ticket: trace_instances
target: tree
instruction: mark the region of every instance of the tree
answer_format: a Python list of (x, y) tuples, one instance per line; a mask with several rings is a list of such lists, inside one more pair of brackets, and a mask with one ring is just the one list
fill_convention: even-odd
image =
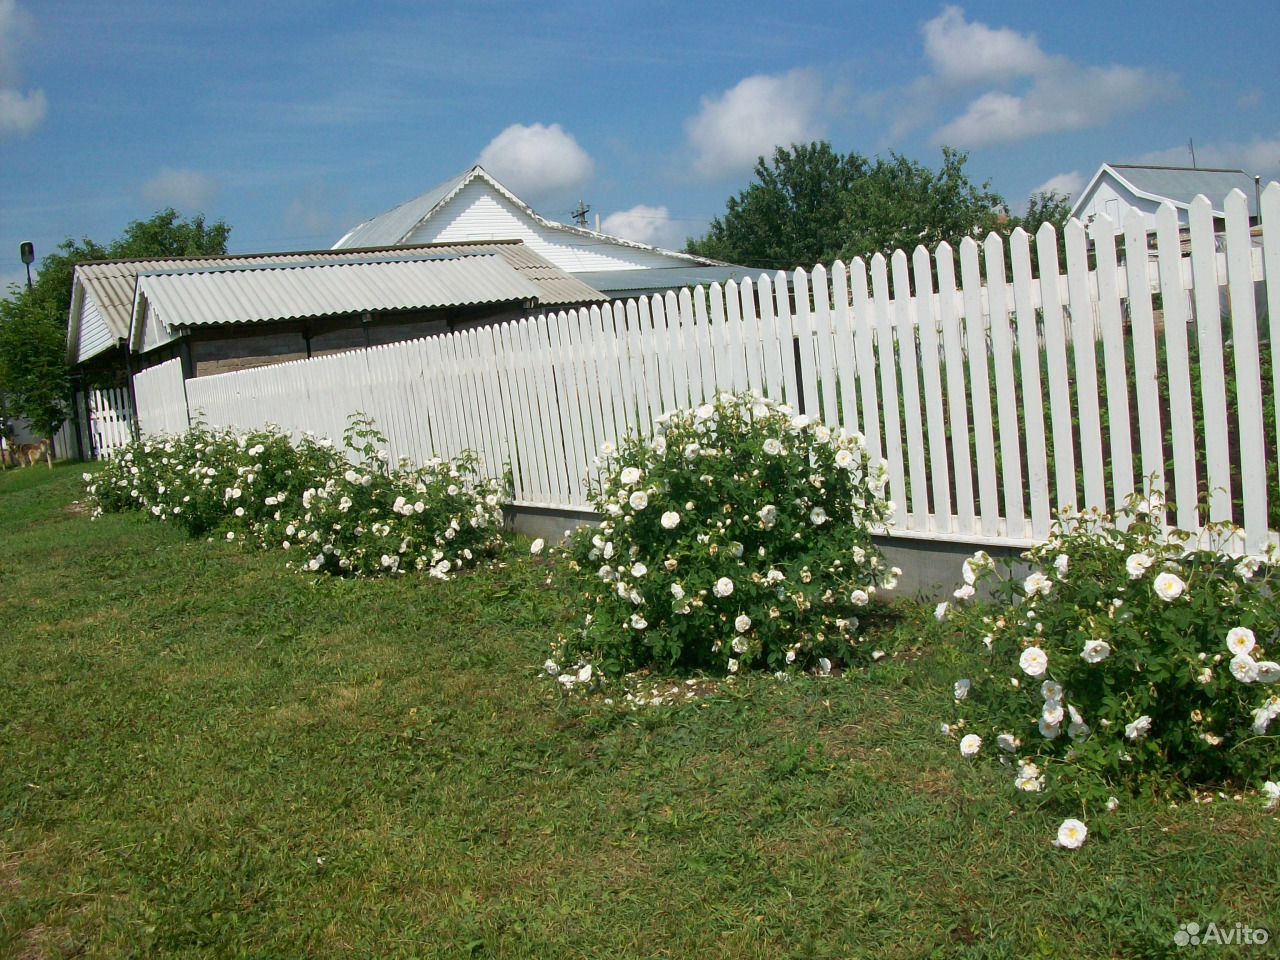
[(856, 153), (840, 155), (826, 141), (775, 149), (772, 161), (757, 160), (754, 183), (728, 202), (725, 217), (713, 219), (704, 238), (687, 243), (688, 252), (754, 267), (783, 269), (913, 247), (922, 243), (931, 248), (944, 240), (955, 243), (966, 236), (978, 236), (998, 227), (1009, 216), (1006, 202), (985, 183), (976, 186), (964, 172), (967, 154), (944, 147), (942, 165), (936, 171), (898, 154), (872, 161)]
[(687, 252), (762, 269), (784, 269), (831, 259), (842, 243), (846, 228), (843, 199), (866, 174), (866, 160), (854, 154), (845, 156), (835, 153), (826, 141), (776, 149), (769, 163), (761, 155), (755, 166), (756, 181), (736, 197), (730, 197), (724, 217), (713, 219), (704, 238), (687, 242)]
[(67, 418), (70, 392), (70, 370), (66, 360), (66, 336), (75, 264), (91, 260), (224, 255), (231, 228), (221, 220), (208, 225), (201, 214), (184, 221), (171, 207), (145, 220), (130, 222), (120, 237), (105, 246), (87, 238), (63, 241), (56, 252), (45, 256), (31, 289), (10, 286), (7, 298), (0, 300), (0, 396), (5, 414), (28, 420), (37, 432), (51, 439)]

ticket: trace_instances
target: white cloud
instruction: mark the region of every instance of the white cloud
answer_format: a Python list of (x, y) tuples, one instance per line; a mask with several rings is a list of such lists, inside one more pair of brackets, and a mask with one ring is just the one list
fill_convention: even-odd
[(481, 152), (478, 163), (523, 200), (568, 188), (584, 183), (593, 174), (594, 161), (558, 123), (547, 126), (536, 123), (531, 125), (512, 124), (495, 137)]
[(668, 208), (664, 205), (655, 207), (641, 204), (626, 210), (613, 213), (606, 217), (601, 224), (601, 231), (610, 235), (665, 248), (674, 248), (681, 245), (685, 234), (678, 225), (672, 222)]
[(781, 75), (757, 75), (746, 78), (718, 97), (703, 97), (700, 112), (685, 123), (688, 137), (696, 152), (695, 167), (703, 176), (716, 177), (751, 169), (759, 156), (770, 154), (775, 147), (807, 142), (822, 136), (818, 116), (823, 94), (815, 73), (807, 70), (795, 70)]
[(983, 94), (971, 102), (964, 113), (937, 131), (934, 136), (935, 141), (959, 147), (975, 147), (1018, 140), (1048, 133), (1078, 130), (1101, 125), (1118, 115), (1134, 110), (1155, 99), (1171, 82), (1142, 69), (1120, 66), (1083, 68), (1067, 64), (1037, 77), (1025, 93), (1013, 94), (993, 90)]
[(1057, 174), (1033, 189), (1031, 194), (1039, 194), (1056, 193), (1071, 199), (1086, 185), (1086, 178), (1078, 171), (1073, 171)]
[[(1250, 174), (1266, 177), (1280, 176), (1280, 136), (1267, 139), (1257, 139), (1249, 142), (1197, 143), (1195, 147), (1196, 165), (1202, 167), (1241, 169)], [(1137, 158), (1138, 163), (1178, 166), (1191, 166), (1191, 155), (1187, 144), (1149, 153)]]
[(0, 137), (11, 135), (26, 135), (33, 131), (44, 119), (47, 111), (46, 99), (42, 90), (35, 90), (26, 96), (13, 89), (0, 89)]
[(1040, 48), (1036, 36), (1021, 34), (1009, 28), (992, 28), (980, 22), (966, 21), (962, 8), (949, 5), (935, 18), (925, 23), (923, 28), (926, 56), (938, 76), (944, 80), (956, 83), (980, 83), (1036, 74), (1044, 70), (1050, 60)]
[(162, 168), (156, 175), (142, 185), (140, 192), (143, 201), (162, 206), (169, 206), (186, 211), (201, 211), (211, 202), (218, 189), (216, 181), (208, 175), (189, 169)]
[(44, 119), (47, 113), (47, 101), (42, 89), (34, 89), (24, 94), (18, 88), (20, 80), (19, 56), (30, 28), (30, 17), (12, 0), (0, 0), (0, 139), (10, 136), (22, 136), (31, 133)]

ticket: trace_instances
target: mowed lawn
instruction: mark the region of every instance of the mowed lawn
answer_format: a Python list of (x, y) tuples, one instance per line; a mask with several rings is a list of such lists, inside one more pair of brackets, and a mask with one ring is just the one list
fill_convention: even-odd
[(879, 620), (877, 643), (896, 654), (841, 679), (742, 680), (693, 705), (633, 712), (597, 702), (564, 704), (540, 670), (550, 641), (572, 621), (570, 598), (545, 582), (553, 562), (513, 551), (505, 565), (443, 584), (418, 576), (383, 582), (314, 581), (224, 542), (187, 541), (176, 528), (125, 515), (90, 521), (77, 506), (80, 468), (7, 472), (0, 483), (0, 955), (19, 957), (921, 957), (1133, 957), (1181, 955), (1172, 938), (1184, 920), (1266, 926), (1280, 939), (1280, 822), (1256, 798), (1201, 805), (1126, 798), (1118, 814), (1090, 813), (1090, 840), (1074, 853), (1050, 845), (1064, 811), (1015, 801), (1009, 770), (965, 762), (937, 725), (955, 715), (949, 687), (965, 665), (923, 606)]

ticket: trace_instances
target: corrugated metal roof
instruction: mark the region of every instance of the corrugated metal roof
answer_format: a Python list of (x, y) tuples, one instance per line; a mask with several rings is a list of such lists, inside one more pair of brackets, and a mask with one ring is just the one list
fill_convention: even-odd
[[(496, 254), (538, 287), (537, 302), (543, 305), (563, 305), (596, 302), (606, 298), (597, 290), (567, 273), (516, 240), (506, 241), (420, 245), (409, 247), (373, 248), (192, 258), (167, 258), (83, 263), (76, 267), (76, 280), (97, 306), (114, 342), (127, 338), (133, 309), (136, 277), (144, 273), (169, 273), (250, 266), (350, 263), (397, 262), (452, 255)], [(74, 350), (81, 318), (73, 308), (68, 334), (69, 350)], [(83, 362), (89, 357), (72, 357)]]
[(262, 322), (355, 313), (536, 300), (539, 289), (496, 254), (466, 257), (319, 265), (264, 265), (189, 272), (171, 269), (163, 273), (138, 275), (137, 303), (147, 302), (157, 318), (168, 327)]
[(1233, 189), (1239, 189), (1246, 195), (1250, 216), (1257, 216), (1258, 212), (1254, 178), (1242, 170), (1230, 169), (1186, 168), (1180, 167), (1109, 164), (1115, 173), (1137, 190), (1156, 198), (1167, 199), (1179, 205), (1188, 205), (1197, 196), (1203, 194), (1211, 201), (1215, 210), (1221, 212), (1225, 198)]

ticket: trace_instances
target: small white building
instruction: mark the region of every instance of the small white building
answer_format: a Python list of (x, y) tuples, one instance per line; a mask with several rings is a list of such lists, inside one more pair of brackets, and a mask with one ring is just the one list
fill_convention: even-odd
[(1234, 189), (1240, 189), (1248, 199), (1251, 222), (1258, 222), (1258, 184), (1256, 179), (1242, 170), (1104, 163), (1076, 199), (1070, 216), (1090, 224), (1103, 215), (1114, 223), (1117, 233), (1122, 232), (1129, 217), (1142, 216), (1149, 232), (1155, 229), (1155, 214), (1162, 203), (1169, 202), (1176, 208), (1182, 227), (1188, 225), (1188, 211), (1193, 198), (1202, 194), (1212, 202), (1216, 222), (1224, 218), (1223, 204), (1227, 195)]
[(465, 172), (404, 203), (353, 228), (334, 245), (335, 250), (422, 244), (510, 240), (521, 240), (528, 249), (610, 298), (633, 297), (649, 292), (742, 279), (754, 271), (706, 258), (653, 246), (550, 220), (540, 215), (477, 164)]

